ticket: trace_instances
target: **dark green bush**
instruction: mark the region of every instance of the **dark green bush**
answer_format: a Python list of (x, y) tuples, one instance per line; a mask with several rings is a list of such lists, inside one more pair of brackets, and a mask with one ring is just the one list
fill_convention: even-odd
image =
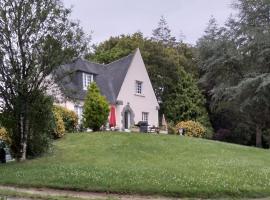
[(52, 138), (51, 134), (53, 129), (54, 122), (52, 110), (53, 106), (53, 102), (52, 98), (45, 95), (41, 93), (38, 93), (35, 98), (36, 98), (36, 101), (32, 104), (31, 108), (30, 113), (31, 120), (28, 140), (27, 157), (30, 158), (36, 157), (41, 155), (45, 153), (50, 149), (51, 145)]
[[(53, 125), (53, 116), (52, 111), (53, 103), (53, 99), (39, 91), (36, 91), (34, 95), (36, 97), (28, 105), (28, 114), (27, 114), (29, 121), (29, 126), (27, 148), (27, 158), (31, 158), (39, 156), (46, 152), (50, 149), (51, 145), (51, 140), (52, 136), (51, 136)], [(15, 99), (17, 101), (12, 109), (5, 108), (2, 112), (0, 116), (0, 120), (1, 126), (5, 127), (9, 135), (12, 142), (10, 146), (11, 150), (11, 153), (14, 158), (19, 158), (21, 154), (20, 149), (20, 144), (21, 138), (18, 132), (18, 128), (19, 130), (18, 124), (16, 116), (19, 111), (21, 106), (20, 101)]]

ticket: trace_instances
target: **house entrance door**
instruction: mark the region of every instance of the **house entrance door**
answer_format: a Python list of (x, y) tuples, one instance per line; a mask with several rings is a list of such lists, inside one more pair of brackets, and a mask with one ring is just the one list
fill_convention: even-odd
[(124, 131), (130, 132), (127, 130), (130, 129), (131, 126), (135, 124), (134, 119), (135, 116), (133, 111), (130, 106), (129, 103), (123, 108), (123, 111), (121, 113), (121, 121), (122, 127), (120, 128)]
[(124, 125), (125, 129), (129, 129), (130, 125), (130, 112), (129, 111), (125, 111), (124, 116)]

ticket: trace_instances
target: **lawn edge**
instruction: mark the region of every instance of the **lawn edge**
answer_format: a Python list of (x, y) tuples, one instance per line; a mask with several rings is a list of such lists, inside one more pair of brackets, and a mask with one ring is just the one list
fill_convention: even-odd
[[(100, 189), (94, 189), (94, 190), (78, 188), (60, 187), (40, 186), (12, 184), (0, 184), (0, 193), (1, 191), (1, 187), (10, 187), (10, 188), (26, 190), (28, 189), (37, 190), (53, 190), (61, 192), (71, 192), (92, 193), (96, 195), (107, 196), (108, 199), (110, 194), (111, 196), (112, 197), (122, 197), (135, 196), (141, 198), (147, 198), (151, 199), (152, 198), (173, 199), (177, 199), (181, 198), (186, 199), (238, 199), (269, 198), (270, 194), (266, 193), (262, 193), (253, 191), (241, 191), (241, 193), (232, 193), (231, 191), (220, 193), (213, 195), (206, 193), (199, 193), (195, 195), (193, 195), (190, 193), (186, 194), (188, 195), (170, 192), (166, 193), (144, 192), (135, 192), (121, 191), (123, 192), (112, 191)], [(80, 198), (77, 200), (86, 199), (84, 198)], [(56, 195), (58, 196), (56, 197), (60, 196), (62, 195)], [(53, 199), (48, 199), (50, 200), (55, 200)], [(65, 197), (67, 196), (63, 196), (61, 197)]]

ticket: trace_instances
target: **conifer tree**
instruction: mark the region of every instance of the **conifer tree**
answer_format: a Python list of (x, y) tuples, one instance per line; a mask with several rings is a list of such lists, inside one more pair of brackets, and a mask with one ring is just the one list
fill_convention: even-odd
[(89, 128), (93, 130), (94, 131), (96, 131), (100, 130), (101, 126), (105, 124), (108, 119), (109, 111), (109, 105), (105, 97), (100, 94), (100, 91), (96, 83), (91, 83), (88, 87), (86, 98), (84, 103), (83, 112), (83, 124), (85, 128)]
[(269, 20), (270, 12), (270, 2), (267, 0), (258, 0), (254, 1), (248, 0), (239, 0), (234, 2), (234, 6), (238, 11), (238, 18), (231, 17), (227, 22), (225, 27), (217, 27), (216, 23), (211, 19), (205, 35), (199, 41), (197, 46), (199, 51), (199, 61), (201, 72), (201, 76), (200, 80), (207, 96), (209, 106), (216, 130), (226, 128), (233, 132), (232, 136), (235, 137), (239, 133), (245, 136), (240, 141), (234, 140), (238, 143), (255, 145), (259, 147), (263, 145), (262, 138), (262, 134), (270, 128), (270, 123), (269, 119), (270, 111), (270, 66), (270, 49), (270, 24)]
[(171, 35), (171, 29), (170, 29), (164, 16), (161, 16), (160, 20), (156, 29), (154, 29), (152, 35), (153, 35), (152, 39), (155, 41), (163, 43), (165, 45), (171, 44), (169, 45), (171, 45), (175, 43), (176, 42), (176, 38)]

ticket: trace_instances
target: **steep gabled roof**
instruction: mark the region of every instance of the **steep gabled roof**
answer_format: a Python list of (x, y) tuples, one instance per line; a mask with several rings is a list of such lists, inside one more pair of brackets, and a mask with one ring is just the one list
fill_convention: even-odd
[(103, 65), (95, 63), (79, 58), (75, 60), (71, 63), (61, 66), (55, 73), (58, 79), (62, 79), (59, 85), (65, 95), (70, 98), (76, 100), (84, 100), (86, 93), (79, 85), (74, 82), (74, 78), (71, 76), (76, 76), (76, 72), (80, 71), (83, 72), (95, 74), (96, 76), (95, 80), (101, 91), (101, 92), (107, 99), (111, 103), (115, 103), (118, 95), (134, 56), (134, 54), (130, 54), (130, 55), (113, 62), (106, 65)]
[(131, 54), (127, 56), (111, 63), (107, 65), (106, 64), (106, 69), (103, 74), (98, 75), (96, 80), (98, 85), (101, 89), (101, 91), (107, 98), (111, 103), (115, 102), (120, 90), (127, 73), (127, 72), (134, 56), (135, 55)]

